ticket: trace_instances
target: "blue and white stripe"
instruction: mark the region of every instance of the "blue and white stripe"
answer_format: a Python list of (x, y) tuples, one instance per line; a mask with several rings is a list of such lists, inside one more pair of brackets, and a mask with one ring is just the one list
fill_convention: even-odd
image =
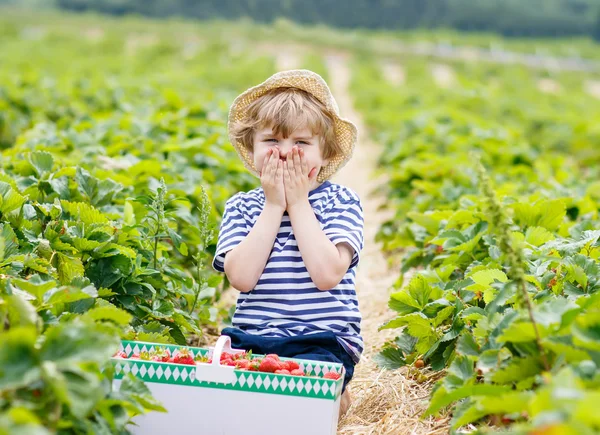
[[(363, 213), (359, 198), (353, 191), (343, 186), (327, 181), (309, 193), (309, 201), (324, 232), (334, 244), (346, 242), (355, 250), (350, 267), (339, 284), (331, 290), (323, 291), (316, 288), (307, 271), (298, 248), (288, 214), (284, 214), (278, 234), (264, 271), (254, 289), (248, 293), (240, 293), (232, 322), (233, 326), (252, 334), (267, 336), (291, 336), (329, 331), (334, 332), (343, 348), (358, 362), (364, 346), (360, 331), (361, 316), (355, 290), (356, 268), (363, 245)], [(261, 187), (248, 192), (240, 192), (227, 201), (221, 226), (213, 268), (223, 273), (225, 255), (245, 238), (255, 223), (264, 206), (265, 196)]]

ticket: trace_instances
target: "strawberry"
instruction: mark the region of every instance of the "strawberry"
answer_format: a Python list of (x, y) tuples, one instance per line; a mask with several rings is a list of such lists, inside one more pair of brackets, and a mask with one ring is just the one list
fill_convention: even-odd
[(271, 358), (277, 361), (280, 361), (280, 359), (278, 355), (276, 354), (269, 354), (264, 357), (266, 358)]
[(259, 369), (259, 371), (264, 372), (274, 373), (276, 370), (280, 370), (281, 368), (280, 362), (272, 358), (264, 358), (260, 364)]
[(296, 376), (305, 376), (305, 374), (302, 370), (298, 369), (295, 369), (291, 371), (290, 374)]
[(340, 379), (341, 375), (339, 373), (335, 372), (327, 372), (329, 373), (325, 373), (323, 376), (324, 379), (329, 379), (336, 380)]
[(159, 347), (157, 347), (155, 351), (153, 353), (151, 359), (152, 361), (165, 362), (170, 362), (171, 356), (171, 354), (169, 350), (165, 348)]
[(252, 360), (248, 368), (249, 371), (259, 371), (260, 365), (260, 360)]
[(273, 373), (278, 374), (282, 374), (289, 375), (291, 374), (289, 370), (285, 369), (279, 369), (281, 370), (277, 370)]
[(195, 363), (191, 353), (188, 348), (181, 348), (173, 354), (172, 362), (174, 363), (181, 364), (194, 365)]
[(127, 354), (123, 351), (118, 351), (113, 357), (119, 358), (126, 359), (128, 358)]
[(249, 360), (245, 359), (241, 359), (237, 361), (236, 362), (236, 367), (239, 369), (247, 369), (250, 367), (251, 363)]
[(289, 360), (284, 362), (281, 364), (286, 366), (284, 367), (283, 367), (291, 372), (293, 370), (300, 369), (300, 367), (298, 363), (294, 361)]
[(221, 362), (225, 360), (233, 360), (234, 358), (235, 357), (231, 354), (227, 352), (223, 352), (221, 355), (220, 360)]
[(133, 354), (130, 358), (131, 359), (140, 359), (140, 354), (138, 353)]

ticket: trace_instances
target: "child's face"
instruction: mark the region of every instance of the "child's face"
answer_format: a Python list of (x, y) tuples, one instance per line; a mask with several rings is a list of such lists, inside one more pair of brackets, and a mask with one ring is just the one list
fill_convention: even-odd
[(306, 127), (297, 129), (289, 137), (284, 139), (281, 135), (277, 136), (273, 135), (271, 126), (261, 130), (257, 130), (254, 135), (254, 149), (252, 154), (255, 166), (260, 173), (262, 170), (264, 160), (268, 150), (276, 147), (279, 149), (280, 159), (286, 160), (288, 153), (291, 153), (293, 147), (296, 146), (304, 151), (304, 157), (308, 165), (309, 171), (316, 167), (317, 174), (322, 167), (329, 162), (323, 158), (321, 142), (322, 138), (320, 135), (315, 135)]

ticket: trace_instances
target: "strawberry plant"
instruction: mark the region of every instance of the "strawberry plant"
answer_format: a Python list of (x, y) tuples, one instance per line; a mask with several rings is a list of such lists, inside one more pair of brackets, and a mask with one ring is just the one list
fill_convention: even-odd
[[(215, 246), (215, 231), (226, 199), (235, 191), (252, 188), (257, 183), (238, 160), (226, 136), (226, 104), (238, 90), (271, 74), (273, 63), (233, 53), (220, 43), (197, 44), (192, 51), (171, 37), (171, 25), (162, 29), (163, 43), (138, 42), (131, 27), (101, 19), (97, 26), (107, 26), (106, 39), (98, 43), (82, 36), (88, 25), (65, 26), (64, 21), (33, 14), (8, 26), (10, 18), (0, 13), (0, 62), (3, 66), (0, 75), (0, 329), (0, 434), (28, 430), (40, 433), (126, 433), (129, 421), (135, 414), (163, 409), (135, 378), (126, 378), (118, 391), (113, 390), (109, 359), (118, 349), (119, 338), (185, 345), (228, 314), (214, 306), (219, 299), (222, 278), (209, 268)], [(22, 37), (28, 25), (47, 26), (45, 50), (38, 41)], [(189, 364), (189, 356), (183, 351), (167, 358)], [(68, 74), (64, 68), (66, 57), (70, 64)]]
[[(593, 145), (598, 133), (593, 118), (600, 110), (598, 103), (574, 89), (571, 95), (543, 95), (532, 85), (535, 73), (516, 67), (483, 67), (454, 64), (459, 83), (452, 89), (439, 89), (429, 82), (426, 61), (409, 63), (405, 88), (392, 90), (382, 79), (374, 63), (360, 62), (354, 83), (358, 106), (363, 108), (372, 131), (386, 146), (379, 163), (390, 179), (382, 188), (396, 216), (381, 227), (378, 237), (389, 255), (401, 255), (400, 274), (388, 305), (398, 315), (380, 328), (400, 330), (397, 337), (386, 344), (376, 360), (389, 370), (408, 366), (408, 373), (419, 382), (442, 375), (433, 390), (425, 417), (443, 411), (452, 413), (451, 432), (465, 432), (472, 423), (485, 433), (508, 429), (513, 433), (596, 433), (600, 425), (590, 411), (586, 402), (600, 393), (600, 362), (598, 329), (600, 253), (600, 198), (596, 191), (600, 156)], [(479, 158), (488, 169), (483, 172), (475, 163)], [(482, 77), (494, 77), (496, 86)]]

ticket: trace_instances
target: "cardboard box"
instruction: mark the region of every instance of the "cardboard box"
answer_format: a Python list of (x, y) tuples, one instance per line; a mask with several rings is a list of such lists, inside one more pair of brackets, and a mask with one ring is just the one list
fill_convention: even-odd
[[(199, 363), (195, 366), (133, 359), (112, 358), (115, 369), (115, 383), (117, 388), (124, 374), (131, 373), (144, 381), (156, 399), (162, 403), (169, 413), (154, 412), (134, 418), (137, 427), (131, 426), (130, 431), (135, 434), (166, 434), (178, 429), (184, 430), (186, 434), (229, 435), (268, 435), (272, 434), (301, 435), (331, 435), (336, 433), (341, 393), (343, 385), (344, 367), (340, 364), (294, 359), (308, 376), (295, 376), (242, 370), (219, 364), (221, 353), (225, 351), (232, 353), (244, 352), (230, 347), (230, 337), (221, 335), (214, 348), (188, 348), (193, 354), (212, 357), (213, 364)], [(155, 346), (166, 347), (172, 353), (183, 346), (130, 341), (122, 341), (122, 349), (129, 357), (136, 353), (154, 350)], [(337, 380), (323, 379), (321, 375), (334, 370), (342, 376)]]

